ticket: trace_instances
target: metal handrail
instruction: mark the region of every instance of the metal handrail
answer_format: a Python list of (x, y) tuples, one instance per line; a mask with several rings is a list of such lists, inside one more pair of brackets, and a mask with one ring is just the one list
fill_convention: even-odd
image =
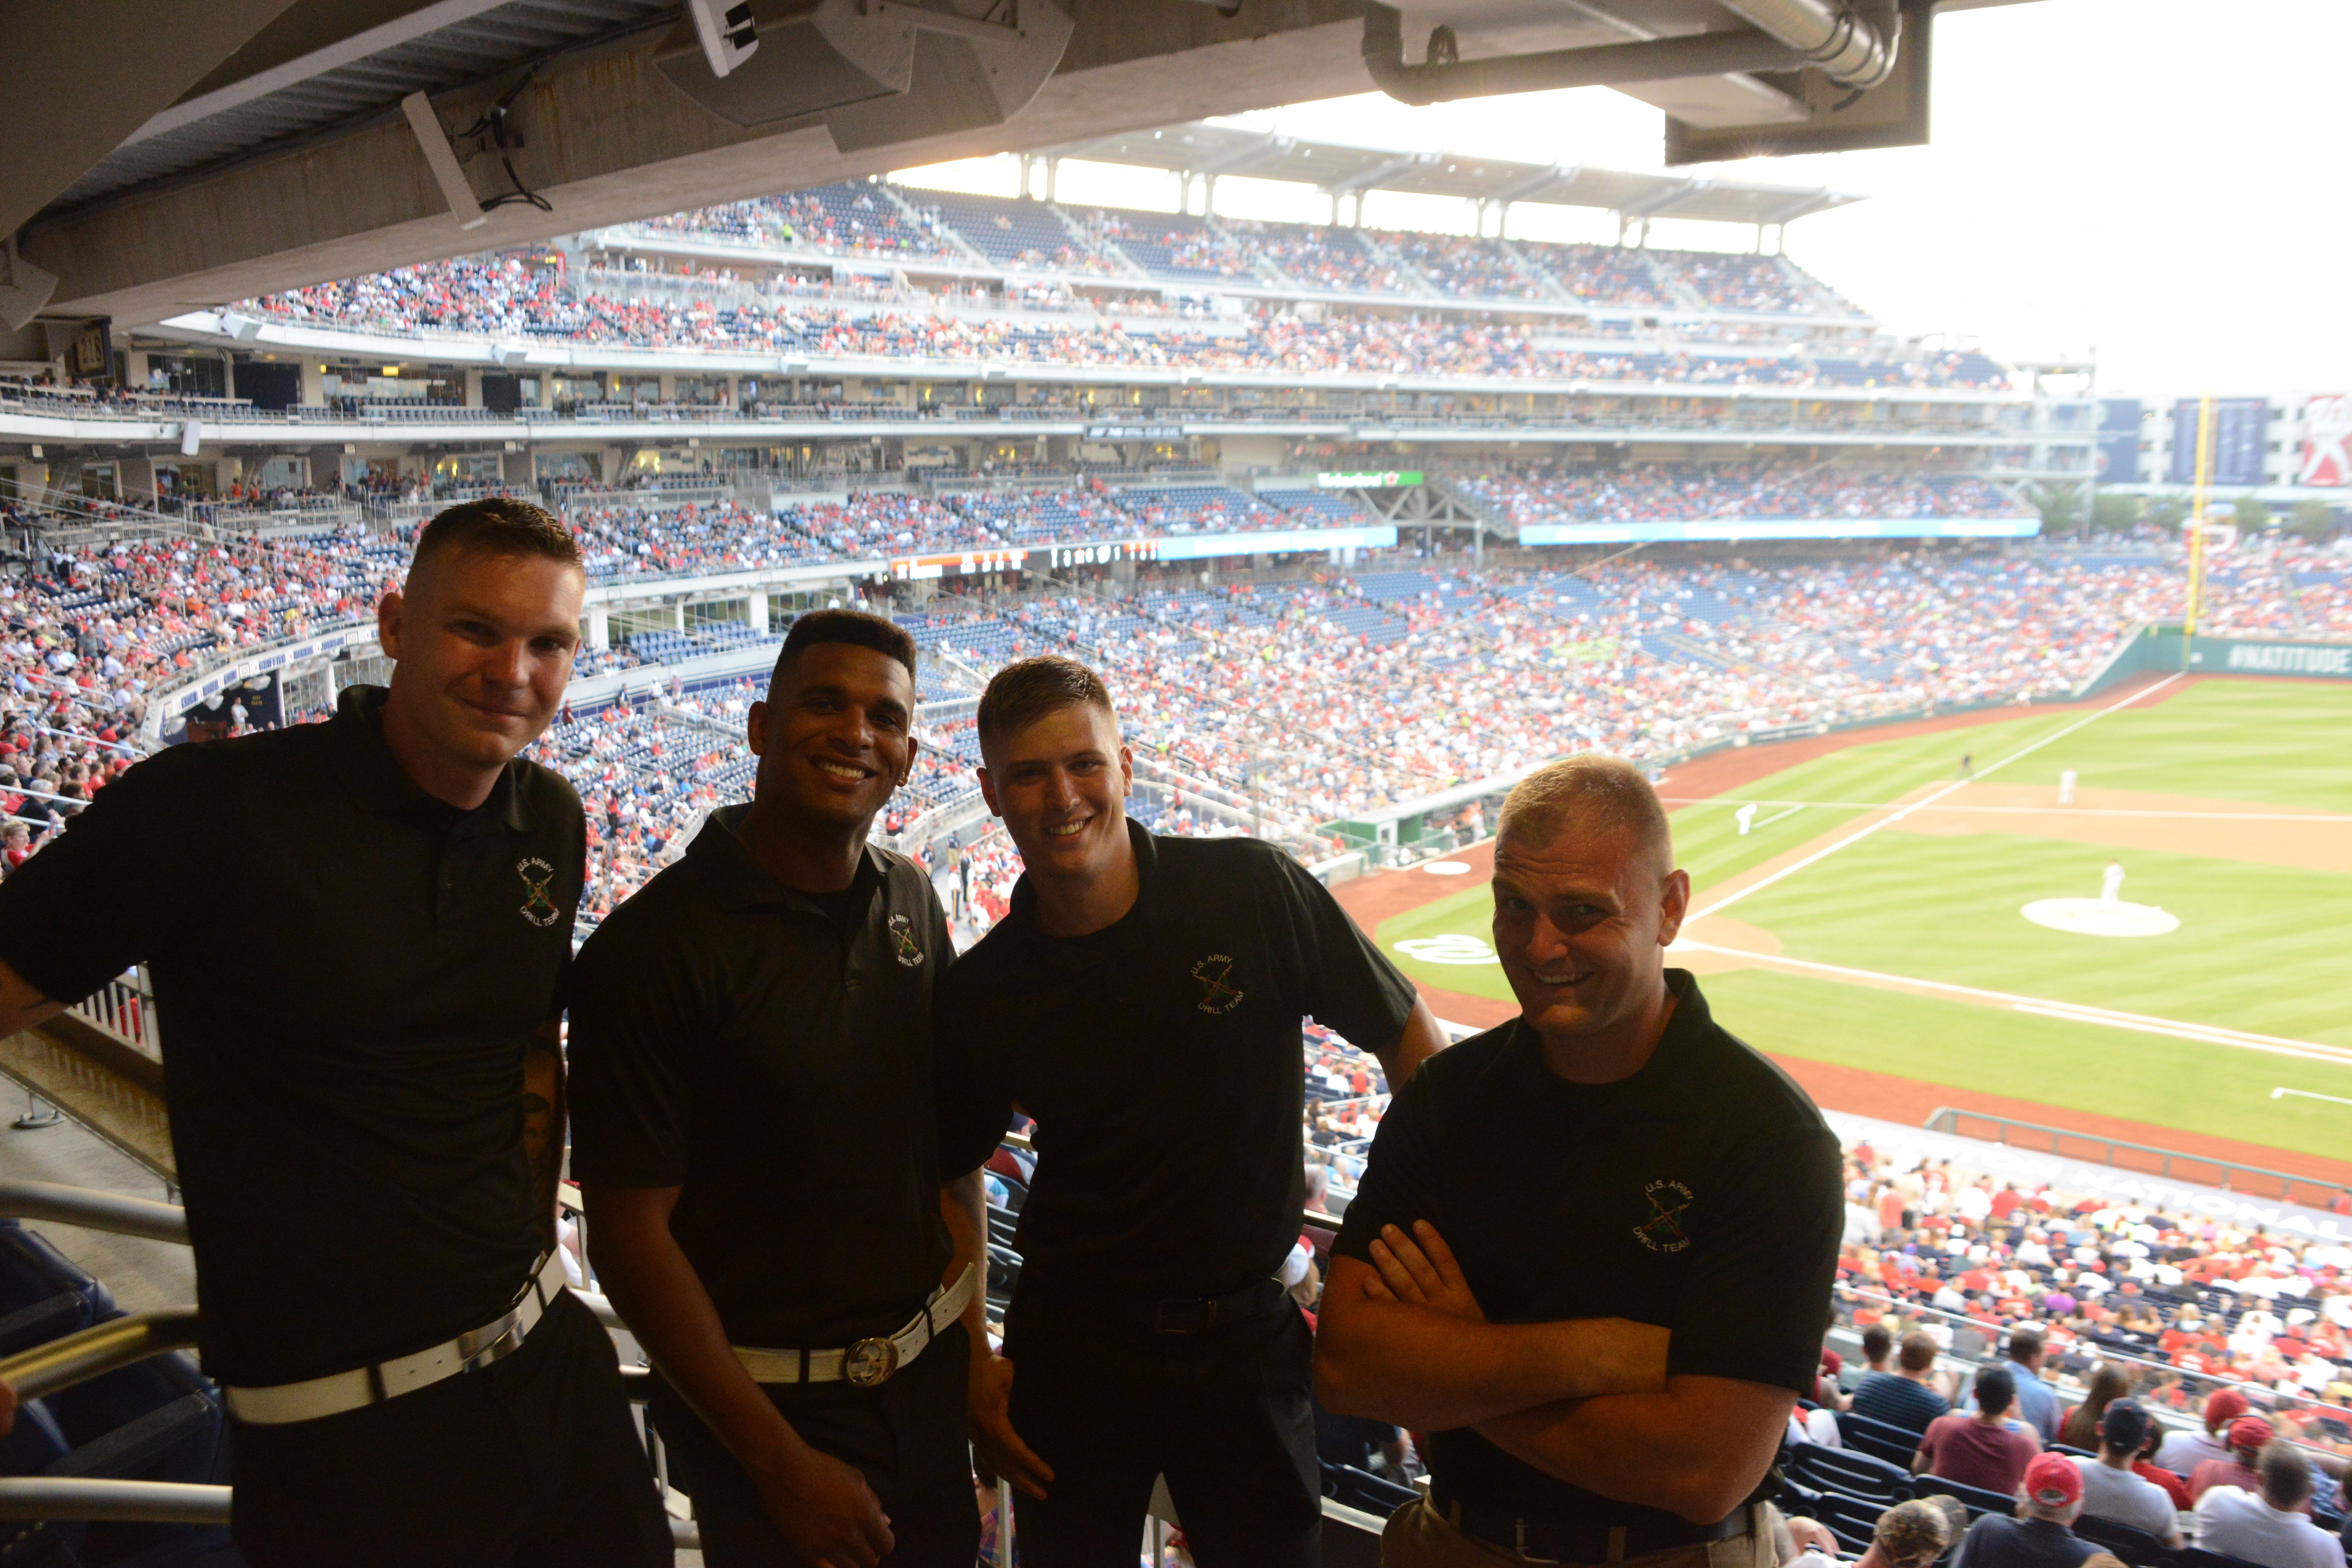
[(106, 1321), (0, 1360), (0, 1381), (15, 1390), (20, 1401), (42, 1398), (163, 1352), (192, 1347), (198, 1339), (198, 1309), (188, 1306), (163, 1309)]
[(38, 1220), (161, 1241), (187, 1244), (189, 1239), (184, 1208), (166, 1203), (60, 1184), (22, 1180), (0, 1180), (0, 1217)]
[(88, 1478), (0, 1477), (0, 1520), (71, 1520), (110, 1522), (206, 1525), (227, 1525), (231, 1516), (231, 1489), (226, 1486)]

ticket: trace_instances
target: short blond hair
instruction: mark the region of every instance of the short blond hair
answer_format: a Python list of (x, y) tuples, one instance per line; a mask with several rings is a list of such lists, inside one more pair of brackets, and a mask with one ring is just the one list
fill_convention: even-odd
[(1587, 752), (1554, 762), (1526, 776), (1508, 793), (1498, 817), (1497, 838), (1515, 838), (1532, 847), (1547, 844), (1570, 826), (1593, 833), (1624, 835), (1633, 839), (1662, 881), (1674, 868), (1671, 833), (1664, 809), (1654, 789), (1635, 765), (1621, 758)]

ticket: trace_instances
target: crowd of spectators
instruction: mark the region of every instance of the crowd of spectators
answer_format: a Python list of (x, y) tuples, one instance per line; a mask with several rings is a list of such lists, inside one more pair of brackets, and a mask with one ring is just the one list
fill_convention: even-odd
[[(2080, 1563), (2102, 1546), (2139, 1563), (2188, 1543), (2268, 1568), (2343, 1568), (2344, 1479), (2352, 1443), (2352, 1252), (2301, 1217), (2273, 1225), (2170, 1209), (2143, 1200), (2003, 1177), (1943, 1158), (1892, 1155), (1862, 1140), (1846, 1145), (1847, 1234), (1835, 1293), (1840, 1331), (1859, 1331), (1860, 1365), (1826, 1350), (1818, 1396), (1792, 1417), (1787, 1474), (1833, 1515), (1895, 1486), (1958, 1509), (1943, 1540), (1961, 1543), (1960, 1568)], [(2352, 1192), (2333, 1206), (2352, 1215)]]
[(1539, 463), (1465, 473), (1455, 482), (1514, 527), (1535, 523), (1689, 520), (1710, 518), (1904, 519), (2031, 515), (2031, 509), (1995, 484), (1964, 476), (1921, 473), (1892, 475), (1860, 472), (1829, 464), (1782, 460), (1743, 464), (1655, 464), (1578, 469)]
[[(2177, 546), (2106, 553), (2055, 548), (2007, 555), (1933, 552), (1787, 563), (1614, 562), (1578, 573), (1369, 570), (1206, 590), (1155, 584), (984, 606), (935, 600), (947, 617), (917, 636), (958, 662), (926, 672), (928, 698), (1031, 651), (1068, 650), (1106, 668), (1140, 753), (1188, 792), (1193, 831), (1249, 827), (1314, 855), (1333, 847), (1318, 826), (1589, 745), (1648, 761), (1746, 732), (1863, 719), (1921, 707), (2062, 698), (2096, 668), (2133, 623), (2179, 612), (2185, 582)], [(0, 583), (1, 657), (16, 700), (56, 709), (58, 729), (101, 746), (126, 742), (149, 696), (244, 649), (367, 618), (405, 557), (405, 535), (352, 528), (261, 542), (153, 537), (37, 559)], [(945, 495), (870, 490), (768, 516), (719, 502), (665, 507), (607, 494), (572, 518), (599, 580), (1104, 536), (1291, 524), (1300, 515), (1215, 485), (1118, 491), (1088, 480), (1057, 489)], [(1969, 481), (1952, 484), (1790, 471), (1660, 469), (1606, 477), (1620, 500), (1641, 484), (1653, 509), (1670, 497), (1694, 515), (1755, 507), (1916, 504), (1978, 507)], [(748, 626), (718, 626), (581, 654), (582, 677), (760, 640)], [(2232, 552), (2244, 582), (2325, 577), (2341, 560), (2301, 545), (2253, 539)], [(1553, 473), (1505, 499), (1525, 513), (1603, 479)], [(2210, 584), (2207, 626), (2224, 634), (2242, 628), (2228, 582)], [(667, 767), (651, 798), (674, 801), (685, 776)], [(2258, 629), (2265, 601), (2249, 598), (2245, 629)]]
[(1543, 300), (1553, 297), (1536, 273), (1492, 239), (1451, 235), (1394, 232), (1378, 234), (1375, 237), (1412, 266), (1440, 292), (1461, 298)]
[[(1109, 250), (1139, 237), (1154, 248), (1148, 270), (1162, 260), (1182, 270), (1231, 278), (1251, 278), (1265, 265), (1305, 288), (1349, 292), (1411, 292), (1414, 272), (1445, 293), (1466, 299), (1541, 300), (1552, 297), (1550, 280), (1576, 298), (1612, 306), (1706, 308), (1756, 313), (1811, 313), (1820, 308), (1784, 258), (1603, 245), (1533, 242), (1420, 231), (1370, 230), (1227, 217), (1194, 220), (1138, 211), (1059, 208), (1092, 242), (1013, 255), (1012, 264), (1060, 271), (1117, 272)], [(958, 196), (943, 206), (919, 191), (901, 189), (896, 195), (922, 216), (909, 222), (887, 194), (855, 185), (835, 186), (679, 214), (632, 226), (644, 234), (689, 236), (865, 255), (923, 258), (954, 254), (938, 231), (964, 226), (968, 237), (993, 255), (989, 230), (1033, 215), (1027, 205)], [(1835, 313), (1861, 314), (1823, 289)]]
[[(751, 299), (713, 286), (713, 299), (676, 299), (673, 289), (624, 293), (628, 274), (600, 271), (571, 280), (557, 258), (520, 252), (428, 264), (276, 294), (236, 308), (275, 320), (392, 332), (423, 330), (662, 349), (791, 350), (821, 354), (1015, 362), (1073, 366), (1175, 366), (1202, 370), (1448, 374), (1551, 379), (1633, 380), (1738, 385), (1928, 387), (2000, 384), (2003, 373), (1978, 355), (1920, 356), (1897, 344), (1856, 344), (1744, 354), (1665, 347), (1599, 353), (1552, 346), (1547, 328), (1427, 311), (1401, 318), (1260, 303), (1234, 332), (1169, 322), (1164, 330), (1130, 331), (1117, 322), (1030, 314), (980, 316), (911, 300), (896, 305), (772, 291)], [(1507, 254), (1467, 240), (1420, 236), (1407, 252), (1463, 288), (1544, 292)], [(1398, 267), (1368, 250), (1353, 231), (1335, 230), (1312, 244), (1328, 286), (1412, 293)], [(1207, 230), (1177, 231), (1151, 243), (1177, 265), (1217, 270), (1244, 266), (1229, 237)], [(1298, 255), (1275, 258), (1299, 267)]]
[(685, 212), (642, 221), (630, 226), (644, 234), (724, 239), (750, 246), (784, 246), (861, 258), (924, 258), (956, 256), (952, 243), (942, 236), (936, 216), (908, 217), (887, 193), (852, 184), (840, 184)]
[(777, 525), (776, 519), (725, 500), (667, 507), (620, 504), (574, 509), (567, 514), (582, 546), (591, 579), (598, 582), (628, 575), (665, 576), (805, 564), (830, 558), (832, 552)]

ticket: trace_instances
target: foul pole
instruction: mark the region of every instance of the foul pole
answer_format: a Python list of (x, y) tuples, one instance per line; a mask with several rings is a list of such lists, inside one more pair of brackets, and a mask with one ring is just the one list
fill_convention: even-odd
[(2189, 668), (2201, 599), (2204, 528), (2212, 456), (2211, 452), (2216, 399), (2210, 393), (2200, 399), (2196, 460), (2192, 494), (2192, 511), (2188, 532), (2188, 593), (2184, 621), (2183, 669)]

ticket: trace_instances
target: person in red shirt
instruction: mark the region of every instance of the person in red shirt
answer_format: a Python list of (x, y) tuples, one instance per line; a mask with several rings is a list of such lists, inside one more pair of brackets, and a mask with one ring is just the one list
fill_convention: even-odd
[(2133, 1473), (2158, 1487), (2166, 1492), (2177, 1511), (2187, 1512), (2192, 1510), (2193, 1503), (2183, 1478), (2154, 1462), (2154, 1457), (2166, 1434), (2162, 1425), (2151, 1421), (2144, 1442), (2131, 1467)]
[(1977, 1411), (1973, 1414), (1952, 1413), (1932, 1422), (1922, 1438), (1912, 1467), (1915, 1474), (1929, 1475), (2004, 1495), (2014, 1493), (2028, 1466), (2042, 1451), (2041, 1439), (2028, 1425), (2008, 1418), (2015, 1395), (2014, 1377), (2005, 1365), (1989, 1364), (1979, 1369), (1975, 1383)]
[[(2254, 1466), (2255, 1458), (2276, 1434), (2272, 1423), (2262, 1416), (2248, 1415), (2232, 1421), (2226, 1435), (2230, 1452), (2226, 1458), (2202, 1460), (2189, 1479), (2188, 1490), (2193, 1503), (2216, 1485), (2236, 1487), (2260, 1496), (2261, 1480)], [(2301, 1505), (2306, 1513), (2311, 1510), (2308, 1499)]]

